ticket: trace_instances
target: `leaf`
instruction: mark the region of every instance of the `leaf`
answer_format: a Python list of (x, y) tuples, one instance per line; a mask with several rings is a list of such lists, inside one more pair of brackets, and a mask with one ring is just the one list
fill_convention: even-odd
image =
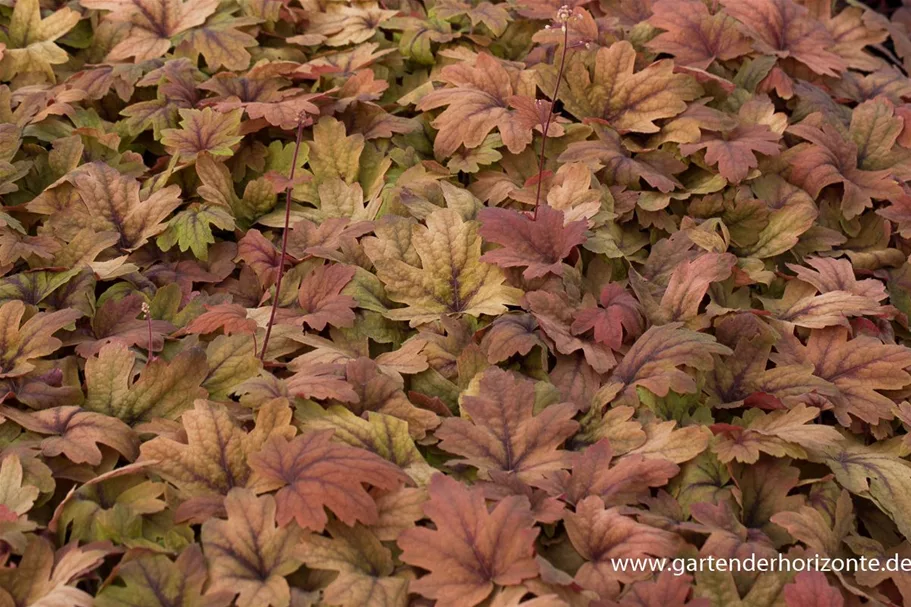
[(785, 58), (791, 57), (802, 63), (818, 74), (829, 76), (836, 76), (846, 68), (842, 59), (828, 49), (834, 47), (834, 41), (826, 29), (821, 24), (810, 17), (806, 8), (790, 0), (724, 0), (722, 4), (728, 13), (743, 24), (747, 33), (753, 38), (756, 50), (764, 54)]
[(776, 457), (805, 457), (806, 453), (799, 446), (817, 447), (841, 439), (841, 435), (832, 427), (808, 423), (819, 415), (820, 410), (800, 404), (792, 409), (784, 411), (776, 411), (766, 414), (759, 411), (750, 411), (744, 417), (744, 422), (748, 424), (744, 429), (737, 426), (719, 426), (723, 438), (715, 443), (713, 450), (723, 464), (736, 459), (738, 462), (755, 463), (759, 459), (761, 451)]
[(761, 230), (755, 243), (745, 248), (743, 253), (762, 259), (773, 257), (791, 249), (799, 242), (799, 237), (811, 229), (818, 215), (818, 211), (812, 199), (803, 191), (780, 178), (768, 178), (762, 177), (751, 183), (758, 195), (764, 198), (771, 198), (776, 192), (784, 195), (785, 204), (770, 213), (766, 226)]
[(328, 323), (336, 327), (349, 327), (355, 322), (355, 315), (353, 311), (357, 304), (354, 298), (340, 293), (355, 275), (355, 267), (336, 264), (329, 264), (316, 267), (301, 282), (298, 294), (298, 300), (302, 313), (288, 318), (283, 322), (290, 322), (301, 325), (305, 324), (317, 331), (322, 331)]
[(275, 283), (277, 277), (281, 256), (280, 251), (257, 230), (251, 229), (238, 241), (238, 257), (246, 263), (255, 273), (261, 284), (265, 288)]
[(385, 607), (403, 606), (407, 605), (408, 579), (401, 577), (393, 577), (394, 568), (392, 554), (371, 531), (361, 526), (347, 527), (337, 523), (329, 523), (328, 530), (332, 539), (315, 535), (306, 536), (300, 547), (301, 560), (310, 568), (339, 572), (338, 576), (325, 588), (323, 598), (327, 604), (344, 606)]
[(624, 333), (628, 335), (640, 335), (643, 325), (641, 307), (638, 301), (624, 289), (615, 283), (607, 284), (602, 290), (599, 299), (600, 306), (585, 307), (576, 312), (571, 328), (572, 334), (581, 335), (590, 330), (594, 330), (594, 340), (606, 345), (615, 351), (619, 351), (623, 342)]
[(139, 456), (139, 438), (127, 425), (120, 421), (101, 414), (84, 411), (79, 407), (58, 407), (30, 413), (19, 411), (6, 406), (0, 406), (0, 414), (26, 429), (39, 434), (52, 435), (40, 441), (42, 453), (50, 458), (62, 454), (74, 464), (87, 463), (91, 465), (99, 465), (102, 460), (102, 453), (96, 444), (102, 444), (114, 449), (131, 462)]
[(590, 495), (600, 496), (607, 507), (632, 504), (649, 495), (649, 488), (663, 486), (679, 472), (679, 467), (669, 461), (660, 459), (647, 459), (640, 455), (633, 455), (612, 461), (613, 453), (608, 440), (603, 439), (585, 449), (582, 453), (573, 453), (572, 472), (558, 471), (547, 474), (544, 480), (532, 483), (546, 490), (552, 495), (559, 496), (570, 504), (577, 504)]
[(167, 607), (171, 605), (183, 607), (218, 607), (228, 605), (233, 597), (223, 593), (202, 593), (208, 577), (205, 560), (198, 545), (192, 545), (182, 551), (173, 563), (166, 555), (149, 554), (120, 565), (117, 575), (123, 585), (109, 585), (99, 593), (94, 603), (96, 607)]
[(97, 356), (87, 360), (85, 367), (87, 394), (84, 409), (117, 418), (131, 425), (141, 421), (150, 421), (154, 418), (174, 419), (191, 407), (194, 399), (204, 396), (206, 391), (199, 386), (206, 377), (205, 353), (196, 348), (185, 351), (169, 362), (162, 359), (155, 359), (140, 372), (138, 379), (134, 379), (135, 354), (123, 345), (114, 343), (103, 347)]
[(533, 91), (515, 70), (509, 70), (497, 59), (486, 53), (479, 53), (473, 67), (464, 63), (446, 67), (440, 73), (439, 79), (453, 87), (436, 90), (423, 97), (416, 105), (416, 109), (423, 111), (449, 106), (434, 120), (433, 125), (438, 131), (434, 139), (434, 153), (439, 158), (450, 157), (461, 144), (471, 149), (480, 146), (491, 131), (497, 127), (504, 144), (514, 154), (521, 153), (532, 140), (531, 130), (522, 128), (512, 119), (512, 111), (507, 107), (509, 98), (515, 95), (530, 95)]
[(209, 16), (201, 26), (192, 28), (181, 37), (197, 52), (203, 55), (208, 67), (213, 70), (223, 67), (230, 70), (244, 70), (248, 68), (252, 57), (246, 48), (259, 45), (256, 38), (236, 28), (257, 24), (257, 20), (249, 17), (236, 18), (225, 12), (218, 12), (213, 15)]
[(538, 575), (538, 567), (534, 559), (534, 541), (537, 535), (527, 497), (511, 496), (499, 501), (490, 513), (486, 509), (482, 489), (469, 489), (458, 482), (438, 473), (432, 479), (429, 487), (430, 499), (424, 506), (424, 513), (435, 523), (436, 529), (422, 528), (408, 529), (400, 535), (397, 543), (402, 550), (401, 559), (406, 563), (429, 570), (429, 574), (410, 584), (410, 590), (434, 600), (439, 607), (474, 606), (485, 600), (496, 586), (511, 586)]
[(132, 57), (138, 62), (154, 59), (165, 55), (172, 45), (171, 39), (183, 32), (201, 24), (215, 11), (218, 5), (217, 0), (79, 0), (82, 6), (89, 9), (111, 11), (105, 16), (108, 21), (127, 24), (130, 33), (112, 48), (106, 58), (110, 61), (119, 61)]
[(168, 250), (176, 244), (181, 251), (191, 250), (196, 258), (204, 261), (208, 260), (208, 245), (216, 243), (210, 225), (223, 230), (232, 230), (235, 226), (234, 218), (229, 212), (217, 206), (211, 205), (195, 205), (182, 211), (174, 216), (169, 223), (167, 228), (155, 241), (162, 250)]
[(843, 607), (844, 599), (840, 591), (828, 584), (825, 574), (817, 571), (797, 573), (793, 582), (785, 586), (783, 593), (787, 607)]
[(781, 300), (763, 300), (764, 306), (779, 320), (803, 327), (818, 329), (839, 325), (843, 326), (848, 324), (848, 318), (852, 316), (875, 315), (881, 312), (880, 304), (868, 297), (854, 294), (846, 291), (837, 290), (815, 295), (815, 288), (796, 282), (788, 285)]
[(717, 604), (730, 605), (734, 607), (744, 607), (773, 605), (780, 599), (783, 588), (793, 574), (788, 572), (775, 572), (761, 573), (756, 581), (742, 599), (732, 573), (728, 572), (710, 571), (704, 570), (695, 574), (696, 581), (695, 594), (701, 599), (710, 601), (713, 605)]
[(514, 355), (527, 355), (535, 346), (546, 347), (542, 341), (535, 334), (537, 323), (531, 315), (525, 314), (518, 315), (505, 315), (498, 318), (492, 323), (482, 339), (480, 345), (482, 351), (486, 352), (488, 362), (496, 364), (505, 360)]
[[(719, 173), (731, 183), (740, 183), (760, 163), (754, 154), (759, 153), (769, 156), (779, 155), (781, 133), (771, 129), (768, 124), (761, 122), (754, 122), (750, 119), (751, 103), (747, 102), (741, 107), (738, 117), (738, 126), (722, 133), (714, 133), (703, 131), (701, 140), (697, 143), (687, 143), (680, 146), (681, 154), (689, 155), (700, 149), (705, 149), (705, 161), (709, 164), (718, 166)], [(775, 110), (766, 99), (765, 103), (769, 108), (769, 119)]]
[(618, 581), (628, 582), (634, 580), (637, 574), (616, 569), (612, 566), (613, 559), (673, 556), (678, 546), (677, 536), (667, 531), (639, 523), (619, 512), (618, 508), (606, 508), (599, 497), (589, 496), (577, 504), (575, 513), (567, 513), (564, 520), (569, 538), (579, 555), (587, 561), (575, 575), (579, 584), (606, 597), (614, 597), (619, 589)]
[(716, 342), (711, 336), (681, 328), (679, 323), (670, 323), (650, 328), (636, 341), (613, 372), (612, 379), (620, 382), (625, 386), (624, 393), (632, 397), (632, 390), (637, 386), (642, 386), (658, 396), (666, 396), (669, 390), (681, 393), (695, 392), (695, 383), (693, 378), (677, 367), (684, 365), (699, 369), (710, 369), (714, 364), (712, 354), (724, 355), (732, 353), (730, 349)]
[(592, 75), (579, 58), (570, 59), (565, 76), (568, 90), (561, 96), (568, 110), (579, 119), (589, 117), (603, 119), (614, 129), (621, 132), (629, 131), (647, 133), (657, 132), (659, 128), (653, 121), (675, 116), (686, 109), (686, 102), (699, 96), (700, 88), (689, 76), (673, 73), (673, 64), (669, 61), (659, 61), (638, 72), (633, 71), (637, 53), (629, 42), (621, 41), (598, 50)]
[(501, 267), (526, 267), (522, 275), (527, 279), (538, 278), (551, 273), (559, 276), (563, 274), (563, 261), (574, 248), (584, 242), (587, 229), (587, 222), (575, 221), (564, 225), (564, 213), (542, 204), (537, 210), (537, 218), (532, 218), (522, 213), (506, 209), (486, 208), (479, 211), (478, 218), (481, 223), (480, 234), (485, 240), (497, 243), (503, 247), (484, 253), (481, 257), (482, 261), (495, 264)]
[(347, 408), (357, 415), (363, 416), (371, 411), (378, 412), (398, 418), (408, 423), (409, 434), (417, 439), (423, 438), (429, 430), (439, 425), (439, 420), (433, 412), (415, 407), (408, 399), (402, 389), (402, 382), (383, 370), (377, 362), (365, 357), (360, 357), (347, 363), (345, 369), (347, 382), (353, 392), (353, 398), (347, 398), (347, 392), (340, 400), (347, 403)]
[(572, 419), (577, 407), (569, 403), (548, 406), (537, 415), (533, 415), (535, 398), (533, 382), (523, 379), (518, 379), (506, 371), (492, 368), (481, 376), (476, 394), (462, 396), (461, 407), (472, 419), (445, 418), (435, 434), (440, 440), (439, 448), (464, 457), (460, 462), (477, 467), (482, 477), (486, 477), (494, 470), (516, 475), (522, 481), (529, 482), (540, 478), (547, 473), (570, 465), (570, 453), (557, 448), (579, 427)]
[(860, 158), (857, 144), (853, 141), (847, 141), (831, 124), (823, 123), (820, 127), (802, 123), (789, 128), (789, 132), (809, 141), (810, 145), (798, 149), (792, 160), (789, 180), (805, 190), (815, 199), (824, 187), (838, 183), (842, 184), (844, 191), (841, 201), (841, 211), (848, 220), (854, 217), (873, 204), (872, 199), (890, 199), (900, 195), (900, 191), (889, 170), (865, 170), (859, 167)]
[(900, 533), (907, 537), (911, 528), (911, 464), (883, 448), (869, 447), (850, 440), (843, 440), (837, 443), (830, 443), (808, 451), (812, 459), (828, 465), (841, 485), (853, 493), (871, 500), (884, 512), (890, 516), (897, 526)]
[(373, 37), (379, 24), (396, 15), (397, 11), (381, 10), (377, 7), (363, 6), (365, 7), (339, 7), (335, 10), (316, 13), (310, 22), (306, 35), (300, 38), (315, 37), (321, 38), (321, 42), (329, 46), (343, 46), (347, 44), (364, 42)]
[(322, 117), (313, 128), (313, 141), (310, 145), (310, 166), (316, 185), (338, 177), (348, 185), (357, 180), (360, 166), (360, 159), (366, 144), (363, 135), (356, 133), (348, 135), (344, 123), (330, 117)]
[(792, 512), (787, 511), (774, 514), (770, 521), (786, 529), (791, 536), (824, 555), (837, 554), (846, 536), (852, 531), (854, 524), (853, 508), (852, 499), (849, 492), (842, 489), (835, 504), (835, 512), (822, 512), (810, 506), (803, 506)]
[(295, 360), (289, 365), (294, 374), (286, 380), (289, 393), (296, 396), (320, 400), (331, 398), (344, 402), (358, 402), (359, 396), (346, 381), (342, 373), (343, 368), (338, 364), (299, 362)]
[(653, 14), (648, 21), (650, 25), (667, 31), (650, 40), (647, 47), (657, 52), (673, 55), (679, 64), (704, 69), (716, 60), (728, 61), (749, 53), (751, 49), (749, 42), (738, 30), (736, 21), (722, 12), (711, 14), (705, 5), (697, 0), (660, 0), (652, 5)]
[(221, 112), (231, 111), (240, 108), (252, 119), (263, 119), (269, 124), (287, 130), (294, 130), (301, 121), (308, 123), (310, 119), (308, 115), (319, 115), (319, 109), (314, 103), (313, 99), (324, 96), (320, 93), (306, 94), (299, 94), (296, 89), (275, 92), (265, 101), (241, 101), (236, 97), (217, 103), (215, 107)]
[(35, 369), (35, 360), (53, 353), (62, 345), (62, 341), (52, 336), (55, 332), (72, 323), (82, 315), (78, 310), (69, 309), (48, 313), (38, 313), (30, 317), (24, 324), (19, 325), (26, 309), (21, 301), (13, 300), (0, 305), (0, 378), (7, 378), (23, 376)]
[(632, 585), (619, 602), (605, 601), (605, 607), (712, 607), (708, 599), (700, 598), (687, 599), (691, 592), (693, 577), (688, 575), (677, 575), (669, 571), (664, 571), (659, 574), (655, 581), (648, 581), (638, 582)]
[(377, 510), (374, 501), (364, 489), (361, 483), (368, 483), (384, 489), (391, 489), (407, 478), (396, 466), (367, 451), (332, 442), (332, 431), (319, 431), (298, 436), (291, 441), (281, 437), (275, 437), (266, 442), (260, 452), (250, 457), (249, 462), (256, 475), (254, 483), (259, 491), (272, 491), (277, 489), (278, 523), (283, 526), (293, 519), (303, 528), (321, 532), (329, 520), (323, 508), (328, 508), (343, 522), (349, 525), (359, 522), (369, 524), (377, 521)]
[(892, 419), (892, 401), (876, 391), (899, 389), (911, 382), (911, 374), (904, 370), (911, 365), (911, 350), (899, 345), (885, 344), (872, 337), (862, 335), (849, 340), (847, 329), (840, 327), (832, 327), (825, 329), (812, 331), (805, 347), (790, 340), (778, 347), (781, 354), (773, 358), (780, 364), (786, 363), (811, 364), (814, 368), (814, 375), (833, 384), (839, 392), (831, 399), (836, 417), (844, 425), (850, 425), (853, 416), (872, 423), (882, 419)]
[(658, 304), (650, 293), (649, 284), (635, 272), (630, 273), (631, 283), (648, 315), (656, 323), (662, 323), (678, 321), (693, 321), (698, 315), (700, 305), (711, 284), (727, 279), (731, 275), (732, 269), (736, 263), (734, 256), (727, 254), (706, 253), (691, 260), (682, 260), (672, 272)]
[(75, 340), (81, 342), (76, 346), (77, 353), (86, 358), (93, 356), (104, 346), (111, 343), (117, 343), (128, 347), (139, 344), (154, 351), (160, 351), (164, 345), (164, 335), (174, 330), (173, 324), (165, 321), (152, 320), (150, 324), (143, 310), (144, 298), (138, 294), (132, 294), (119, 300), (109, 299), (99, 306), (91, 323), (91, 333), (87, 335), (77, 335)]
[(229, 401), (228, 396), (244, 381), (257, 375), (262, 370), (262, 362), (257, 357), (257, 344), (253, 336), (229, 336), (223, 335), (217, 337), (208, 344), (206, 351), (208, 363), (208, 372), (205, 380), (202, 385), (208, 391), (210, 400)]
[[(136, 179), (122, 174), (114, 168), (101, 162), (93, 162), (79, 167), (71, 178), (80, 201), (72, 203), (59, 214), (54, 213), (50, 220), (52, 225), (61, 225), (61, 235), (75, 234), (80, 229), (90, 229), (96, 232), (111, 231), (121, 235), (116, 246), (125, 251), (136, 250), (167, 227), (162, 223), (180, 204), (180, 187), (168, 186), (142, 198), (139, 184)], [(33, 209), (37, 212), (45, 212), (40, 209)]]
[(581, 349), (587, 363), (598, 373), (606, 372), (616, 365), (616, 359), (609, 347), (586, 338), (577, 337), (572, 331), (572, 325), (575, 321), (574, 316), (579, 313), (574, 311), (566, 296), (540, 290), (526, 293), (525, 300), (534, 317), (545, 334), (552, 340), (557, 351), (567, 356)]
[(55, 555), (52, 544), (47, 540), (32, 534), (18, 567), (5, 567), (0, 570), (0, 598), (6, 605), (65, 605), (75, 607), (90, 607), (93, 603), (92, 597), (75, 586), (79, 578), (99, 565), (110, 551), (97, 545), (80, 548), (73, 546), (62, 549)]
[(42, 20), (39, 0), (22, 0), (15, 3), (7, 31), (0, 38), (0, 43), (5, 44), (0, 61), (0, 76), (5, 81), (13, 80), (17, 76), (28, 76), (39, 72), (48, 82), (56, 82), (53, 66), (65, 63), (69, 60), (68, 53), (54, 42), (72, 29), (80, 21), (80, 14), (68, 7), (62, 7)]
[(167, 148), (171, 154), (178, 155), (181, 162), (193, 162), (199, 153), (205, 152), (216, 157), (232, 156), (234, 152), (232, 148), (243, 139), (239, 134), (242, 116), (242, 110), (233, 110), (222, 114), (209, 107), (202, 110), (182, 109), (178, 111), (181, 117), (180, 128), (166, 129), (162, 131), (161, 143)]
[(426, 462), (409, 434), (409, 428), (406, 422), (390, 415), (372, 412), (366, 412), (366, 420), (341, 407), (334, 406), (329, 409), (329, 414), (307, 419), (305, 423), (306, 428), (316, 430), (334, 430), (333, 440), (374, 453), (402, 469), (413, 479), (420, 484), (425, 484), (433, 470)]
[(505, 305), (516, 304), (519, 294), (516, 289), (503, 285), (504, 278), (500, 270), (494, 266), (481, 261), (481, 239), (478, 234), (479, 223), (472, 221), (465, 221), (453, 210), (439, 209), (426, 218), (426, 226), (396, 223), (379, 224), (376, 229), (377, 236), (363, 240), (365, 251), (376, 267), (377, 274), (386, 286), (387, 294), (393, 301), (408, 304), (405, 308), (391, 310), (385, 315), (394, 320), (409, 320), (413, 325), (435, 319), (445, 314), (462, 313), (476, 316), (482, 314), (496, 315), (506, 311)]
[(12, 454), (4, 458), (0, 466), (0, 505), (4, 514), (4, 523), (9, 512), (13, 514), (12, 518), (14, 522), (18, 515), (22, 516), (29, 512), (40, 494), (40, 488), (24, 482), (23, 468), (19, 456)]
[(476, 26), (483, 23), (495, 36), (499, 37), (504, 33), (510, 20), (510, 16), (508, 10), (502, 6), (485, 1), (473, 6), (460, 0), (447, 0), (434, 6), (435, 14), (443, 19), (449, 20), (462, 15), (468, 16), (472, 25)]
[(557, 160), (563, 162), (582, 162), (589, 163), (596, 162), (604, 165), (607, 172), (612, 175), (617, 183), (633, 188), (639, 186), (642, 181), (662, 192), (670, 192), (683, 186), (673, 175), (684, 170), (687, 166), (663, 151), (647, 152), (634, 155), (624, 145), (616, 131), (597, 123), (591, 124), (597, 139), (571, 142)]
[(245, 487), (251, 471), (247, 460), (260, 450), (268, 439), (277, 435), (291, 440), (296, 430), (290, 425), (291, 411), (285, 399), (273, 399), (258, 409), (254, 431), (246, 433), (230, 415), (225, 405), (197, 399), (193, 409), (184, 413), (181, 418), (186, 440), (178, 442), (162, 435), (141, 445), (141, 460), (152, 462), (150, 469), (189, 496), (226, 495), (232, 488)]
[(629, 455), (641, 455), (649, 459), (662, 459), (677, 463), (682, 463), (694, 458), (706, 449), (710, 432), (706, 428), (693, 425), (675, 429), (676, 422), (672, 421), (647, 423), (643, 428), (646, 434), (645, 441), (630, 451)]
[(297, 526), (275, 527), (276, 503), (272, 495), (256, 496), (251, 490), (234, 488), (224, 500), (228, 520), (207, 520), (202, 527), (202, 544), (208, 564), (211, 583), (209, 592), (224, 592), (236, 597), (237, 607), (288, 607), (291, 601), (289, 585), (285, 577), (298, 569), (302, 563), (296, 555), (303, 533)]
[(256, 321), (247, 317), (247, 310), (238, 304), (218, 304), (216, 305), (206, 305), (206, 311), (192, 320), (184, 330), (189, 333), (207, 334), (222, 330), (225, 335), (240, 334), (253, 334), (257, 327)]

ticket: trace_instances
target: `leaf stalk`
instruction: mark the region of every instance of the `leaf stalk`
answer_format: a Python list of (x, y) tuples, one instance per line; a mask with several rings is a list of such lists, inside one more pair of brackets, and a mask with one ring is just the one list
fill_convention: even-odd
[(286, 197), (282, 240), (275, 291), (269, 318), (266, 328), (262, 349), (259, 356), (261, 362), (265, 363), (265, 357), (277, 311), (287, 255), (293, 184), (299, 153), (301, 147), (304, 124), (304, 118), (303, 114), (299, 116), (297, 128), (295, 147), (287, 186), (285, 191)]
[(561, 56), (557, 77), (548, 112), (544, 125), (539, 156), (538, 176), (532, 220), (536, 222), (544, 175), (545, 154), (549, 128), (554, 115), (554, 109), (563, 75), (568, 47), (569, 34), (568, 21), (571, 14), (570, 6), (564, 5), (557, 11), (557, 20), (562, 22), (561, 28), (563, 33), (563, 40)]

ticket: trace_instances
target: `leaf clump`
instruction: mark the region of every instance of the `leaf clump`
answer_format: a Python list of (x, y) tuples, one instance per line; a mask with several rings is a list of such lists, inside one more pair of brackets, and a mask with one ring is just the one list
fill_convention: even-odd
[[(448, 605), (462, 607), (789, 607), (910, 604), (911, 586), (903, 571), (724, 571), (705, 565), (721, 558), (908, 559), (911, 544), (911, 3), (795, 0), (515, 0), (367, 0), (350, 3), (267, 0), (11, 0), (0, 3), (0, 607), (255, 607)], [(694, 569), (677, 574), (640, 565), (672, 558)], [(617, 558), (641, 559), (639, 570), (618, 566)]]

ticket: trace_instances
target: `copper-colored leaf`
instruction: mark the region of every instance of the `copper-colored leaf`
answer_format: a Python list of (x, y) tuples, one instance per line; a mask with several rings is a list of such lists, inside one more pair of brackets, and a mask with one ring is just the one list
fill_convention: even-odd
[(246, 309), (236, 304), (206, 305), (206, 312), (195, 318), (185, 329), (189, 333), (207, 334), (222, 330), (225, 335), (238, 334), (253, 334), (257, 327), (255, 320), (248, 318)]
[(62, 209), (46, 208), (42, 206), (32, 207), (34, 212), (52, 215), (49, 222), (61, 236), (67, 239), (72, 238), (79, 230), (87, 228), (96, 232), (111, 231), (121, 235), (116, 246), (128, 252), (136, 249), (167, 227), (162, 221), (180, 204), (180, 187), (168, 186), (146, 196), (140, 196), (140, 184), (135, 178), (122, 174), (116, 169), (102, 162), (93, 162), (81, 166), (70, 178), (79, 197)]
[(326, 603), (346, 607), (403, 607), (407, 605), (408, 581), (405, 577), (393, 577), (393, 559), (390, 552), (369, 529), (359, 525), (350, 527), (337, 523), (329, 523), (328, 530), (332, 539), (312, 534), (304, 538), (300, 548), (300, 557), (309, 568), (339, 572), (338, 576), (325, 588), (323, 597)]
[(776, 346), (780, 354), (772, 356), (779, 364), (786, 363), (811, 364), (814, 368), (814, 375), (831, 383), (837, 388), (838, 393), (831, 398), (836, 416), (843, 425), (849, 425), (853, 416), (872, 423), (892, 418), (892, 401), (876, 390), (895, 390), (911, 383), (911, 375), (905, 369), (911, 366), (911, 349), (895, 344), (884, 344), (876, 338), (861, 335), (849, 340), (848, 330), (841, 327), (832, 327), (812, 331), (806, 347), (790, 339)]
[(589, 496), (577, 504), (575, 513), (568, 513), (565, 518), (566, 529), (573, 546), (586, 561), (576, 575), (576, 580), (584, 587), (599, 593), (607, 599), (617, 595), (620, 581), (628, 582), (644, 574), (621, 570), (613, 565), (614, 559), (630, 558), (637, 559), (650, 556), (665, 557), (675, 554), (679, 541), (675, 534), (640, 523), (620, 513), (618, 508), (606, 508), (599, 497)]
[(538, 217), (532, 218), (522, 213), (506, 209), (494, 208), (483, 208), (478, 215), (481, 225), (480, 234), (485, 240), (497, 243), (503, 247), (483, 254), (481, 260), (505, 267), (525, 267), (523, 275), (527, 280), (551, 274), (563, 275), (562, 262), (576, 246), (584, 243), (587, 224), (583, 221), (575, 221), (564, 225), (564, 213), (542, 204), (536, 211)]
[(827, 582), (825, 574), (817, 571), (798, 573), (792, 583), (784, 587), (783, 594), (787, 607), (844, 607), (844, 598), (841, 592)]
[(557, 471), (547, 474), (545, 479), (534, 484), (545, 489), (553, 495), (558, 495), (573, 505), (591, 495), (600, 496), (608, 507), (634, 503), (640, 498), (648, 496), (650, 487), (662, 486), (678, 473), (679, 467), (670, 461), (659, 459), (647, 459), (641, 455), (635, 454), (612, 461), (613, 454), (608, 440), (603, 439), (580, 453), (573, 454), (572, 471)]
[(439, 157), (449, 157), (461, 144), (470, 149), (479, 146), (494, 128), (498, 128), (504, 143), (512, 153), (520, 153), (532, 140), (531, 130), (523, 128), (512, 117), (507, 105), (508, 99), (517, 93), (528, 94), (533, 91), (528, 80), (523, 83), (515, 69), (508, 69), (497, 59), (486, 53), (479, 53), (473, 67), (465, 63), (448, 66), (442, 70), (440, 77), (443, 81), (454, 86), (434, 91), (423, 97), (417, 105), (418, 110), (429, 110), (444, 106), (449, 106), (433, 123), (439, 131), (434, 140), (434, 152)]
[(24, 375), (35, 368), (34, 360), (52, 353), (60, 347), (62, 342), (52, 336), (56, 331), (72, 323), (82, 315), (78, 310), (68, 309), (50, 313), (37, 313), (20, 326), (21, 319), (25, 313), (25, 306), (21, 301), (13, 300), (0, 306), (0, 379)]
[(283, 525), (294, 519), (300, 527), (321, 531), (329, 520), (323, 508), (328, 508), (342, 521), (350, 525), (357, 521), (369, 524), (377, 520), (377, 506), (361, 484), (366, 483), (390, 490), (408, 478), (400, 469), (370, 452), (331, 441), (333, 431), (318, 431), (299, 436), (290, 441), (278, 436), (266, 442), (261, 451), (250, 458), (249, 463), (255, 474), (254, 485), (261, 491), (277, 490), (278, 524)]
[(615, 351), (619, 351), (623, 342), (624, 333), (628, 335), (637, 335), (641, 332), (643, 324), (641, 307), (634, 297), (619, 285), (615, 283), (607, 284), (602, 290), (599, 299), (600, 306), (584, 307), (575, 314), (571, 329), (574, 334), (579, 335), (593, 329), (595, 341), (606, 345)]
[(736, 21), (722, 12), (711, 14), (705, 4), (697, 0), (660, 0), (652, 5), (653, 16), (648, 20), (652, 26), (666, 30), (648, 43), (648, 47), (658, 52), (672, 54), (679, 64), (702, 68), (706, 68), (716, 59), (727, 61), (746, 54), (751, 51), (749, 41), (738, 31)]
[(276, 527), (276, 501), (270, 494), (258, 497), (251, 491), (237, 488), (232, 490), (224, 500), (228, 520), (208, 520), (202, 525), (201, 542), (209, 565), (210, 591), (237, 595), (236, 604), (240, 607), (287, 607), (290, 603), (290, 589), (285, 576), (297, 570), (302, 564), (295, 554), (303, 534), (300, 528), (293, 525), (281, 528)]
[(198, 154), (205, 152), (214, 156), (231, 156), (235, 145), (243, 138), (238, 134), (241, 124), (242, 112), (238, 110), (220, 113), (209, 107), (202, 110), (180, 110), (181, 121), (180, 128), (162, 130), (161, 143), (184, 162), (194, 161)]
[(676, 116), (687, 108), (685, 101), (698, 97), (700, 88), (689, 76), (674, 73), (672, 61), (659, 61), (638, 72), (633, 71), (637, 53), (628, 41), (621, 41), (597, 51), (592, 75), (579, 57), (569, 61), (566, 72), (567, 92), (561, 96), (568, 110), (579, 118), (591, 117), (606, 120), (611, 127), (619, 131), (629, 131), (649, 133), (659, 131), (654, 120)]
[(524, 481), (540, 479), (545, 473), (569, 466), (569, 453), (559, 449), (559, 445), (575, 432), (578, 425), (572, 419), (576, 409), (575, 405), (564, 403), (547, 407), (537, 415), (533, 415), (535, 396), (534, 383), (493, 367), (481, 376), (477, 394), (464, 395), (461, 408), (471, 417), (471, 421), (459, 418), (445, 418), (436, 433), (443, 450), (463, 456), (464, 462), (478, 468), (483, 476), (497, 470), (514, 474)]
[(830, 76), (835, 76), (846, 67), (841, 58), (830, 50), (834, 45), (834, 41), (827, 30), (821, 24), (810, 17), (806, 8), (790, 0), (724, 0), (722, 4), (727, 12), (744, 24), (747, 32), (754, 39), (756, 49), (763, 53), (783, 58), (792, 57), (801, 62), (817, 73)]
[(538, 574), (538, 567), (534, 559), (534, 541), (537, 534), (527, 498), (515, 496), (504, 498), (488, 513), (482, 490), (469, 488), (439, 473), (433, 477), (430, 486), (430, 500), (424, 507), (425, 514), (435, 523), (436, 529), (420, 528), (407, 530), (399, 536), (398, 545), (403, 551), (400, 557), (404, 562), (427, 569), (432, 573), (412, 583), (410, 589), (436, 601), (440, 607), (473, 607), (486, 599), (496, 586), (513, 586)]
[(135, 460), (139, 453), (139, 438), (130, 427), (119, 420), (105, 415), (85, 411), (78, 407), (59, 407), (28, 413), (0, 405), (0, 416), (4, 416), (26, 429), (39, 434), (52, 435), (41, 440), (42, 453), (49, 457), (53, 457), (62, 454), (75, 464), (86, 463), (97, 466), (102, 460), (102, 453), (96, 444), (102, 444), (114, 449), (130, 461)]
[(355, 317), (353, 310), (357, 304), (354, 298), (347, 295), (341, 295), (341, 292), (354, 276), (356, 268), (337, 264), (318, 266), (301, 281), (298, 296), (301, 312), (291, 317), (286, 317), (284, 321), (308, 326), (317, 331), (322, 331), (328, 323), (336, 327), (348, 327), (354, 323)]
[(262, 405), (257, 412), (255, 429), (248, 433), (242, 430), (224, 405), (203, 400), (196, 400), (193, 410), (185, 412), (181, 418), (185, 435), (180, 442), (161, 435), (141, 446), (142, 461), (152, 461), (151, 469), (157, 474), (175, 485), (188, 496), (224, 495), (236, 487), (244, 487), (250, 474), (248, 458), (259, 451), (267, 440), (274, 436), (293, 438), (296, 429), (290, 425), (291, 411), (286, 400), (279, 398)]
[(135, 57), (136, 62), (154, 59), (163, 56), (172, 45), (171, 38), (184, 31), (203, 23), (207, 17), (215, 11), (218, 5), (216, 0), (79, 0), (83, 7), (98, 10), (111, 11), (106, 17), (110, 22), (126, 24), (129, 34), (111, 49), (107, 59), (114, 61)]
[(636, 386), (644, 386), (656, 395), (663, 396), (670, 390), (680, 393), (695, 391), (695, 383), (692, 377), (678, 368), (684, 365), (700, 369), (709, 369), (715, 364), (711, 354), (730, 354), (731, 350), (715, 341), (711, 336), (681, 328), (679, 323), (671, 323), (657, 327), (652, 327), (636, 340), (621, 362), (614, 370), (612, 377), (626, 386), (627, 393)]

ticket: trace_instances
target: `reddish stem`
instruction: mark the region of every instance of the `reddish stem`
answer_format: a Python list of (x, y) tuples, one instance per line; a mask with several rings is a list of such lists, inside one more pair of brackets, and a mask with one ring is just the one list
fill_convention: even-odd
[(288, 183), (286, 190), (286, 200), (282, 242), (278, 272), (276, 280), (275, 294), (264, 338), (263, 345), (259, 358), (264, 361), (279, 302), (281, 287), (287, 255), (293, 183), (299, 152), (301, 146), (304, 123), (303, 115), (300, 115), (298, 123), (296, 141)]
[(544, 176), (545, 152), (549, 128), (554, 115), (553, 111), (557, 98), (564, 70), (565, 62), (568, 46), (568, 36), (569, 27), (565, 22), (562, 26), (564, 36), (563, 41), (561, 58), (556, 81), (547, 117), (544, 124), (539, 160), (538, 180), (536, 190), (535, 202), (532, 220), (536, 221), (542, 186)]

